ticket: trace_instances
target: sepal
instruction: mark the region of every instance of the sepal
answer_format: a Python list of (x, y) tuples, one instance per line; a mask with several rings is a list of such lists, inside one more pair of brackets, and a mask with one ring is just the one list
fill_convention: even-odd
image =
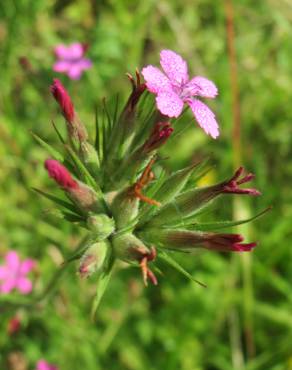
[(81, 277), (84, 278), (91, 276), (92, 274), (102, 270), (104, 265), (106, 262), (107, 255), (110, 249), (110, 245), (108, 241), (106, 240), (92, 244), (88, 247), (83, 255), (80, 260), (80, 263), (78, 271)]
[(90, 215), (87, 219), (87, 227), (91, 230), (92, 234), (92, 238), (97, 241), (100, 241), (105, 239), (112, 234), (115, 229), (115, 223), (113, 219), (104, 214), (99, 214), (97, 215)]

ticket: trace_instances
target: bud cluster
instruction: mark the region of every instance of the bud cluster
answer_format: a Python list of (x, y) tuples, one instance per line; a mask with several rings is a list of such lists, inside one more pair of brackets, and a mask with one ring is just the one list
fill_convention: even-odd
[[(193, 186), (193, 178), (198, 178), (204, 171), (205, 163), (197, 163), (168, 175), (163, 172), (156, 179), (157, 150), (167, 143), (174, 130), (174, 121), (160, 113), (155, 107), (154, 113), (149, 115), (147, 105), (150, 101), (146, 93), (146, 85), (141, 82), (141, 75), (137, 70), (135, 79), (129, 74), (132, 90), (124, 108), (111, 114), (105, 105), (102, 111), (104, 116), (98, 121), (95, 141), (89, 142), (86, 129), (79, 119), (69, 94), (59, 80), (54, 80), (51, 91), (58, 104), (66, 121), (68, 138), (64, 145), (64, 154), (46, 160), (44, 167), (68, 200), (59, 200), (65, 219), (75, 223), (88, 230), (88, 238), (83, 250), (78, 270), (81, 277), (87, 277), (96, 272), (102, 281), (107, 281), (115, 261), (121, 260), (140, 268), (144, 282), (150, 281), (156, 285), (158, 280), (148, 264), (154, 264), (156, 259), (169, 250), (190, 253), (195, 249), (200, 248), (221, 252), (246, 252), (255, 247), (257, 243), (244, 243), (242, 235), (206, 231), (206, 227), (198, 222), (198, 215), (218, 197), (232, 194), (261, 195), (255, 188), (242, 188), (241, 185), (252, 180), (255, 176), (250, 173), (243, 175), (244, 170), (241, 166), (231, 178), (217, 184), (202, 188)], [(147, 74), (149, 91), (158, 94), (156, 99), (159, 104), (160, 89), (169, 83), (161, 77), (161, 85), (148, 82), (152, 77)], [(198, 77), (198, 81), (206, 87), (215, 88), (206, 84), (208, 80)], [(193, 90), (190, 84), (189, 94), (194, 90), (199, 95), (199, 89)], [(154, 67), (149, 68), (148, 72), (154, 73)]]

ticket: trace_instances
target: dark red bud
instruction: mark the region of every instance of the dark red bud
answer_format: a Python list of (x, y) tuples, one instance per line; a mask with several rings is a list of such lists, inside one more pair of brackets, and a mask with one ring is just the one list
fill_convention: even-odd
[(222, 184), (222, 193), (239, 194), (246, 194), (250, 195), (255, 196), (261, 195), (261, 193), (257, 190), (253, 188), (239, 188), (239, 185), (246, 183), (254, 179), (255, 175), (251, 173), (249, 173), (240, 179), (244, 172), (244, 168), (240, 167), (235, 173), (233, 177), (229, 180), (223, 183)]
[(211, 233), (206, 235), (204, 244), (207, 249), (221, 251), (229, 251), (242, 252), (251, 251), (255, 246), (256, 248), (257, 243), (242, 243), (244, 239), (242, 235), (238, 234), (213, 234)]
[(150, 135), (150, 136), (143, 146), (143, 151), (147, 152), (147, 153), (152, 151), (158, 148), (164, 144), (172, 133), (173, 132), (173, 128), (171, 126), (169, 122), (158, 122), (155, 126)]

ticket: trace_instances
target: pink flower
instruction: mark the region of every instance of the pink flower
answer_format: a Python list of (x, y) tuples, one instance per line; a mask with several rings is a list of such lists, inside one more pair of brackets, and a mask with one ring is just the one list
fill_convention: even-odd
[(197, 96), (207, 98), (214, 98), (218, 93), (217, 88), (213, 82), (201, 76), (196, 76), (189, 80), (187, 64), (181, 56), (170, 50), (162, 50), (160, 54), (160, 63), (165, 74), (161, 72), (158, 68), (151, 65), (145, 67), (142, 71), (148, 90), (156, 95), (156, 101), (159, 111), (163, 114), (170, 117), (177, 117), (181, 114), (185, 102), (189, 105), (198, 123), (205, 132), (215, 138), (219, 136), (218, 124), (212, 111), (204, 103), (193, 97)]
[(52, 159), (47, 159), (45, 162), (45, 168), (47, 169), (49, 176), (55, 180), (60, 186), (66, 190), (68, 190), (78, 188), (78, 184), (72, 177), (68, 170), (60, 163), (56, 160)]
[(54, 65), (53, 68), (54, 71), (67, 74), (70, 79), (76, 80), (80, 79), (81, 75), (83, 71), (88, 69), (92, 67), (92, 62), (88, 59), (84, 57), (86, 47), (80, 43), (73, 43), (68, 46), (61, 44), (55, 47), (54, 51), (56, 56), (58, 59)]
[(31, 259), (27, 259), (21, 262), (19, 256), (16, 251), (11, 250), (6, 254), (5, 258), (6, 264), (0, 266), (0, 293), (10, 293), (13, 289), (17, 289), (23, 294), (27, 294), (31, 292), (32, 288), (32, 284), (30, 280), (26, 276), (33, 268), (36, 262)]
[(58, 367), (54, 365), (49, 364), (48, 362), (43, 359), (42, 359), (38, 361), (36, 366), (36, 370), (58, 370)]

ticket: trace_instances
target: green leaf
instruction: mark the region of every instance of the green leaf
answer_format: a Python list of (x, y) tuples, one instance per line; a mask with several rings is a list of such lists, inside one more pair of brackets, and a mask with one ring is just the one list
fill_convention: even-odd
[(57, 128), (53, 120), (52, 122), (51, 122), (54, 129), (58, 137), (62, 144), (65, 144), (65, 141)]
[(92, 305), (91, 314), (91, 320), (94, 321), (98, 307), (107, 287), (109, 283), (110, 279), (112, 275), (114, 261), (111, 256), (110, 261), (108, 267), (103, 271), (101, 273), (98, 278), (96, 289), (96, 294)]
[(64, 219), (71, 222), (75, 222), (82, 223), (85, 221), (84, 217), (81, 217), (81, 216), (71, 212), (67, 212), (59, 209), (51, 209), (43, 211), (45, 214), (49, 214), (55, 217), (60, 219)]
[(87, 185), (91, 186), (94, 190), (95, 189), (99, 196), (102, 194), (101, 190), (99, 186), (82, 162), (76, 154), (72, 148), (67, 145), (65, 146), (71, 157), (80, 175)]
[(49, 152), (51, 156), (60, 162), (63, 162), (64, 160), (64, 158), (62, 154), (55, 149), (50, 145), (43, 140), (37, 135), (33, 133), (31, 133), (35, 140), (44, 148)]
[(76, 214), (79, 214), (79, 210), (72, 204), (62, 199), (36, 188), (33, 188), (31, 189), (44, 197), (61, 206), (71, 211)]
[(101, 163), (103, 159), (103, 155), (102, 138), (102, 132), (99, 117), (99, 113), (98, 106), (96, 103), (95, 112), (95, 149), (97, 150)]
[(264, 210), (258, 214), (250, 218), (242, 220), (237, 221), (227, 220), (227, 221), (204, 223), (194, 223), (193, 219), (192, 221), (189, 225), (187, 221), (188, 220), (184, 220), (184, 226), (188, 226), (188, 229), (193, 230), (207, 231), (212, 230), (217, 230), (234, 226), (236, 226), (250, 222), (262, 216), (266, 213), (272, 209), (272, 207), (269, 207)]
[(207, 287), (205, 284), (197, 280), (188, 272), (173, 258), (167, 253), (163, 251), (159, 251), (158, 257), (160, 258), (171, 266), (183, 275), (192, 281), (195, 282), (205, 288)]

